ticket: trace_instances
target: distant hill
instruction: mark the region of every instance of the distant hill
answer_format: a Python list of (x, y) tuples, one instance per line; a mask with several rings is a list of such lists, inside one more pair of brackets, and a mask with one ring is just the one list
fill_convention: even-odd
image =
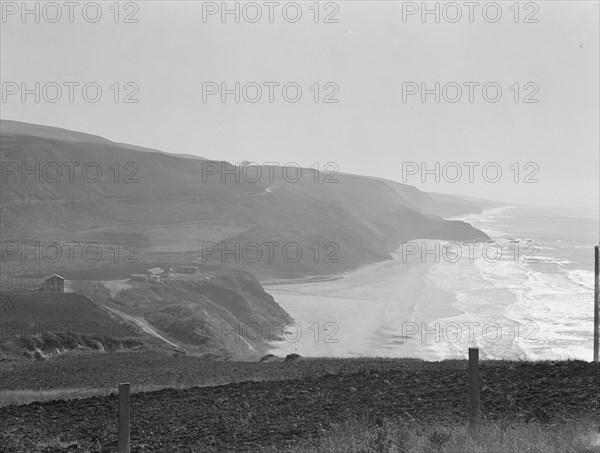
[(459, 216), (461, 215), (478, 213), (486, 209), (490, 209), (499, 207), (504, 205), (500, 202), (482, 199), (473, 197), (452, 195), (430, 192), (429, 194), (436, 203), (439, 208), (440, 215), (447, 216)]
[[(0, 233), (5, 241), (45, 243), (67, 241), (106, 245), (136, 243), (135, 258), (144, 261), (189, 261), (193, 259), (226, 263), (249, 271), (260, 277), (296, 277), (341, 273), (369, 263), (388, 259), (403, 241), (418, 238), (457, 240), (489, 240), (488, 236), (464, 222), (444, 220), (441, 216), (480, 212), (478, 204), (455, 197), (434, 197), (411, 186), (386, 180), (356, 175), (317, 173), (310, 169), (301, 169), (301, 176), (296, 182), (294, 169), (258, 167), (240, 168), (228, 163), (168, 154), (117, 143), (95, 136), (42, 126), (2, 121), (2, 163), (11, 164), (17, 175), (6, 175), (0, 196)], [(20, 164), (32, 169), (36, 163), (49, 169), (51, 177), (36, 181), (30, 175), (21, 180)], [(236, 246), (240, 248), (256, 242), (262, 249), (261, 259), (251, 263), (253, 257), (235, 255)], [(7, 262), (2, 272), (35, 273), (37, 265)], [(282, 253), (283, 245), (296, 243), (303, 254), (296, 263)], [(207, 254), (206, 244), (221, 243), (234, 255)], [(56, 182), (51, 181), (53, 163), (63, 167), (64, 173)], [(91, 163), (88, 179), (94, 179), (98, 167), (102, 173), (97, 181), (86, 181), (81, 169)], [(54, 271), (75, 266), (63, 258), (51, 266)], [(68, 180), (65, 162), (75, 162), (74, 182)], [(280, 244), (272, 258), (264, 243)], [(121, 250), (120, 261), (128, 252)], [(80, 267), (90, 263), (79, 260)], [(262, 175), (253, 179), (259, 169)]]
[(8, 120), (0, 120), (0, 135), (4, 136), (9, 135), (18, 135), (73, 142), (99, 143), (102, 144), (113, 144), (110, 140), (94, 135), (53, 127), (33, 124)]
[(140, 146), (113, 142), (107, 139), (95, 135), (54, 127), (27, 123), (9, 120), (0, 120), (0, 135), (4, 136), (11, 135), (19, 135), (65, 141), (103, 144), (129, 148), (139, 151), (164, 154), (201, 160), (205, 160), (204, 158), (187, 154), (175, 154)]
[(187, 154), (178, 154), (166, 152), (154, 149), (144, 147), (140, 146), (121, 143), (115, 143), (116, 145), (144, 152), (158, 153), (168, 155), (172, 155), (178, 157), (201, 160), (208, 160), (204, 158), (199, 156)]

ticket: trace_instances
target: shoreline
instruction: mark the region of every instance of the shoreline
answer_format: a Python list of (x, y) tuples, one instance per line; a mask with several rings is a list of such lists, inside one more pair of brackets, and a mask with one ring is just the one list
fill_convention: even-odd
[(422, 324), (428, 325), (439, 319), (458, 315), (463, 313), (451, 305), (457, 300), (452, 293), (435, 288), (435, 283), (428, 280), (429, 270), (434, 263), (426, 263), (415, 260), (402, 262), (395, 253), (395, 259), (367, 265), (356, 270), (340, 275), (263, 284), (267, 292), (272, 295), (277, 303), (293, 317), (295, 326), (288, 332), (287, 340), (271, 343), (270, 353), (277, 355), (296, 353), (306, 357), (334, 357), (345, 358), (373, 356), (430, 360), (440, 360), (419, 335), (409, 335), (416, 323), (420, 332)]
[[(401, 248), (389, 253), (394, 258), (391, 260), (386, 260), (365, 264), (355, 269), (336, 274), (318, 275), (290, 278), (270, 278), (258, 281), (263, 287), (267, 287), (289, 285), (293, 285), (307, 283), (328, 282), (338, 280), (368, 267), (389, 261), (395, 260), (395, 257)], [(479, 213), (474, 213), (455, 216), (449, 216), (443, 220), (450, 221), (460, 220), (472, 224), (467, 218), (475, 216), (483, 216), (501, 213), (507, 209), (523, 207), (512, 205), (502, 205), (484, 209)], [(424, 239), (416, 238), (409, 241), (436, 241), (436, 239)], [(476, 227), (489, 236), (491, 234), (478, 227)]]
[(327, 282), (341, 279), (346, 274), (330, 274), (328, 275), (320, 276), (300, 277), (296, 278), (280, 279), (271, 279), (261, 280), (260, 283), (262, 287), (280, 286), (297, 284), (306, 283)]

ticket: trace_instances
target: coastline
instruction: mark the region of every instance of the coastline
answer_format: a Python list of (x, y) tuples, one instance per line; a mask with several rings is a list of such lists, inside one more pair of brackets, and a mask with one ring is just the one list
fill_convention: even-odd
[[(265, 290), (271, 294), (279, 305), (291, 315), (296, 323), (288, 329), (287, 340), (272, 343), (271, 354), (280, 355), (295, 353), (308, 357), (358, 357), (369, 356), (415, 358), (430, 360), (439, 359), (421, 337), (421, 328), (439, 319), (458, 315), (463, 313), (452, 306), (456, 299), (452, 293), (435, 288), (435, 283), (428, 280), (429, 269), (433, 264), (414, 259), (403, 262), (396, 252), (394, 259), (364, 266), (354, 271), (324, 279), (263, 283)], [(412, 335), (416, 327), (419, 331)]]
[[(457, 293), (444, 287), (442, 283), (433, 278), (440, 264), (434, 261), (424, 262), (417, 256), (405, 257), (402, 263), (401, 248), (392, 254), (393, 259), (363, 266), (355, 270), (336, 275), (306, 277), (299, 279), (280, 279), (261, 282), (280, 306), (290, 314), (297, 324), (288, 336), (288, 341), (273, 342), (270, 352), (276, 355), (295, 353), (309, 357), (345, 357), (372, 356), (442, 360), (447, 358), (442, 344), (446, 340), (436, 337), (435, 331), (449, 322), (466, 317), (466, 313), (460, 306)], [(480, 213), (454, 217), (447, 220), (480, 220), (500, 215), (513, 206), (496, 206), (484, 210)], [(427, 244), (436, 240), (429, 239), (413, 239)], [(330, 344), (325, 340), (339, 340)], [(330, 330), (324, 329), (327, 324)]]
[(300, 277), (302, 278), (273, 279), (261, 280), (260, 282), (263, 287), (273, 286), (294, 285), (292, 284), (308, 283), (325, 282), (337, 280), (343, 277), (346, 274), (333, 274), (329, 275), (320, 276)]

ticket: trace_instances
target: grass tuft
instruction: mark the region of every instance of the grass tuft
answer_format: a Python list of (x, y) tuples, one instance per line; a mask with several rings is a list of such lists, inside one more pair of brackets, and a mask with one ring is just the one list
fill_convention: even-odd
[(600, 453), (600, 425), (592, 416), (582, 419), (551, 424), (544, 424), (537, 422), (487, 422), (474, 427), (464, 424), (425, 425), (405, 420), (386, 421), (375, 425), (362, 422), (349, 422), (343, 425), (337, 425), (318, 439), (312, 439), (285, 450), (278, 448), (272, 451), (285, 451), (289, 453), (315, 453), (319, 452), (342, 453), (488, 453), (492, 452), (513, 453)]

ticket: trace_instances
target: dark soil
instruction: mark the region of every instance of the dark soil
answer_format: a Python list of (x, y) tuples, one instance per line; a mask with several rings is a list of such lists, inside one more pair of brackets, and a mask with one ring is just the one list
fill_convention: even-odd
[[(378, 370), (411, 369), (424, 366), (431, 367), (435, 365), (418, 360), (364, 359), (347, 360), (339, 359), (300, 359), (293, 362), (282, 363), (284, 359), (275, 357), (267, 363), (206, 360), (198, 357), (158, 352), (149, 350), (136, 352), (92, 353), (72, 353), (60, 355), (44, 361), (16, 361), (0, 363), (0, 388), (4, 390), (32, 389), (39, 390), (74, 388), (98, 388), (117, 387), (119, 382), (129, 382), (133, 385), (144, 385), (186, 387), (225, 384), (235, 382), (309, 378), (330, 373), (352, 373), (362, 370)], [(451, 367), (453, 362), (444, 362), (443, 368)], [(454, 366), (464, 367), (457, 360)]]
[[(407, 418), (425, 422), (464, 421), (468, 419), (468, 375), (466, 362), (403, 362), (404, 366), (397, 369), (366, 370), (353, 373), (333, 373), (299, 379), (234, 383), (229, 385), (181, 390), (168, 389), (131, 395), (131, 423), (132, 451), (227, 451), (255, 451), (275, 446), (279, 448), (309, 437), (317, 437), (333, 424), (363, 418), (378, 424), (383, 418)], [(583, 414), (600, 416), (598, 364), (571, 361), (551, 363), (482, 363), (480, 370), (482, 417), (493, 419), (550, 422)], [(36, 403), (25, 406), (12, 406), (2, 409), (2, 434), (0, 439), (5, 451), (62, 451), (51, 446), (42, 450), (40, 441), (59, 438), (74, 451), (114, 451), (116, 445), (117, 397), (113, 395), (83, 400)], [(301, 359), (292, 363), (252, 364), (272, 371), (287, 368), (317, 367), (320, 362)], [(232, 367), (249, 364), (221, 363)]]

